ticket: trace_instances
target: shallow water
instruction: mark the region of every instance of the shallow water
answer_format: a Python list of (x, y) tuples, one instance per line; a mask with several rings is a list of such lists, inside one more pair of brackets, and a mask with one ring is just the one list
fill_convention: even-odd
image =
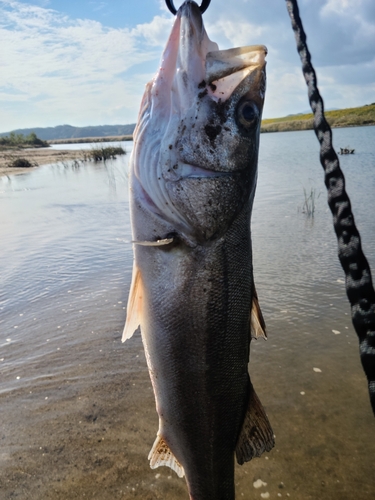
[[(187, 498), (185, 484), (166, 468), (151, 472), (146, 459), (157, 429), (157, 420), (141, 342), (137, 335), (125, 344), (120, 343), (132, 265), (127, 186), (127, 156), (102, 165), (86, 163), (78, 168), (66, 164), (42, 167), (27, 174), (0, 178), (0, 277), (0, 394), (1, 402), (0, 497), (28, 499), (115, 498), (170, 499)], [(269, 415), (277, 438), (277, 447), (266, 456), (236, 469), (237, 498), (269, 498), (324, 499), (374, 498), (375, 490), (374, 464), (375, 458), (374, 425), (344, 287), (344, 276), (337, 259), (336, 241), (327, 204), (316, 138), (310, 131), (262, 134), (258, 185), (252, 220), (255, 277), (260, 303), (268, 326), (269, 342), (253, 342), (250, 369), (253, 383)], [(375, 127), (334, 129), (335, 148), (351, 146), (357, 153), (340, 158), (365, 254), (375, 269)], [(304, 190), (316, 189), (315, 217), (307, 217), (302, 211)], [(257, 489), (252, 484), (259, 479), (268, 484)], [(129, 151), (132, 143), (125, 142), (123, 147)]]

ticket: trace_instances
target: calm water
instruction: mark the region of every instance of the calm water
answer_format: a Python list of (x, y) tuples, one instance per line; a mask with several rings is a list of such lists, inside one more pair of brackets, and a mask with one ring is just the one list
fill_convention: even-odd
[[(132, 267), (127, 184), (128, 155), (103, 165), (86, 164), (76, 168), (63, 165), (44, 166), (30, 173), (0, 178), (0, 390), (3, 447), (0, 451), (0, 488), (11, 498), (82, 498), (83, 491), (93, 498), (125, 498), (186, 498), (184, 484), (163, 468), (155, 481), (155, 472), (148, 469), (147, 454), (157, 432), (152, 399), (139, 336), (123, 346), (120, 342)], [(260, 498), (260, 493), (293, 498), (373, 498), (375, 487), (373, 471), (375, 447), (371, 442), (374, 428), (344, 288), (343, 273), (337, 259), (336, 241), (326, 200), (322, 169), (318, 160), (318, 144), (312, 131), (262, 134), (258, 185), (252, 220), (255, 277), (260, 302), (268, 326), (269, 342), (252, 343), (251, 376), (266, 406), (278, 440), (277, 450), (238, 471), (238, 496)], [(355, 218), (362, 237), (363, 249), (374, 271), (375, 262), (375, 127), (334, 129), (334, 146), (355, 148), (355, 154), (340, 157)], [(100, 463), (101, 479), (93, 476), (94, 465), (84, 449), (96, 449), (98, 440), (78, 445), (78, 437), (68, 444), (61, 428), (77, 410), (86, 414), (68, 432), (75, 433), (82, 421), (91, 423), (80, 435), (88, 436), (98, 421), (89, 407), (93, 399), (107, 405), (102, 417), (107, 429), (125, 429), (126, 452), (111, 466), (118, 433)], [(315, 217), (307, 217), (302, 211), (305, 191), (315, 190)], [(39, 461), (39, 450), (50, 450), (43, 475), (30, 465)], [(106, 483), (117, 464), (132, 457), (137, 467), (125, 466)], [(41, 436), (48, 427), (61, 446), (52, 447), (46, 432), (44, 445)], [(252, 482), (260, 478), (269, 485), (257, 490)], [(145, 434), (132, 441), (140, 426)], [(123, 146), (129, 153), (133, 143), (125, 142)], [(84, 471), (92, 478), (86, 484), (83, 479)], [(27, 465), (14, 465), (23, 457)], [(74, 459), (63, 455), (74, 451)]]
[[(1, 275), (0, 308), (0, 344), (4, 359), (1, 366), (6, 374), (11, 374), (11, 378), (3, 377), (0, 382), (0, 392), (13, 388), (15, 371), (24, 379), (30, 379), (25, 363), (44, 356), (57, 348), (58, 344), (72, 345), (86, 340), (85, 335), (117, 324), (123, 319), (132, 261), (132, 248), (127, 242), (130, 238), (127, 184), (128, 155), (105, 165), (85, 164), (78, 168), (62, 165), (44, 166), (29, 174), (4, 177), (0, 178)], [(124, 148), (130, 149), (132, 143), (123, 143)], [(15, 359), (7, 353), (16, 351), (17, 355)], [(56, 365), (56, 370), (63, 368)]]

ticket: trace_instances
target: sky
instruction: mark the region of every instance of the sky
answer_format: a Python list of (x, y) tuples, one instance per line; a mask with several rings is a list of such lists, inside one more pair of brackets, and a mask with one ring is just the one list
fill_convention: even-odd
[[(167, 9), (164, 0), (0, 0), (0, 133), (20, 128), (44, 127), (65, 124), (80, 126), (135, 123), (144, 87), (158, 69), (161, 53), (168, 37), (174, 18)], [(375, 102), (375, 0), (299, 0), (300, 11), (326, 109), (353, 107)], [(223, 49), (237, 46), (262, 44), (268, 46), (267, 67), (267, 91), (263, 118), (272, 118), (307, 111), (309, 107), (305, 85), (286, 6), (285, 0), (213, 0), (203, 17), (208, 36)], [(181, 6), (182, 0), (175, 0), (175, 7)]]

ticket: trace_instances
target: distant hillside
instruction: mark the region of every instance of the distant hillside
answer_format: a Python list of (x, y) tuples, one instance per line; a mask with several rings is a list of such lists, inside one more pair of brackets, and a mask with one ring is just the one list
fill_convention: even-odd
[[(53, 142), (60, 140), (67, 140), (71, 139), (78, 143), (80, 138), (121, 138), (123, 141), (123, 136), (132, 136), (136, 124), (129, 124), (127, 125), (111, 125), (80, 127), (76, 127), (68, 125), (61, 125), (56, 127), (19, 129), (4, 133), (0, 133), (0, 137), (9, 135), (10, 133), (28, 135), (34, 132), (41, 140)], [(326, 111), (326, 117), (331, 127), (344, 127), (368, 125), (375, 125), (375, 103), (360, 107)], [(304, 114), (300, 113), (280, 118), (266, 119), (262, 120), (261, 132), (274, 132), (313, 129), (313, 117), (312, 113)]]
[[(107, 125), (99, 126), (77, 127), (66, 125), (62, 125), (54, 127), (40, 128), (41, 127), (23, 129), (19, 129), (11, 131), (16, 134), (22, 134), (26, 136), (33, 132), (42, 140), (67, 139), (75, 139), (87, 137), (107, 137), (129, 135), (133, 133), (136, 124), (129, 124), (127, 125)], [(0, 137), (9, 135), (10, 132), (0, 133)]]
[[(349, 108), (338, 110), (325, 111), (325, 115), (328, 122), (332, 128), (339, 127), (344, 127), (370, 125), (375, 125), (375, 103), (355, 108)], [(313, 116), (312, 112), (307, 114), (302, 114), (290, 115), (281, 118), (267, 119), (262, 120), (261, 132), (275, 132), (313, 129)]]

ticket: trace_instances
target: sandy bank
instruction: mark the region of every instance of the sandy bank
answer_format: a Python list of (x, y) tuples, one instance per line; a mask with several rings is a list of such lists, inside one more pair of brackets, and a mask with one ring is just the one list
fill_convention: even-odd
[(24, 173), (33, 169), (34, 167), (30, 168), (15, 168), (8, 165), (16, 159), (21, 158), (27, 159), (35, 167), (43, 165), (71, 161), (82, 158), (82, 150), (57, 150), (50, 148), (34, 148), (32, 149), (9, 149), (0, 151), (0, 176), (14, 174)]

